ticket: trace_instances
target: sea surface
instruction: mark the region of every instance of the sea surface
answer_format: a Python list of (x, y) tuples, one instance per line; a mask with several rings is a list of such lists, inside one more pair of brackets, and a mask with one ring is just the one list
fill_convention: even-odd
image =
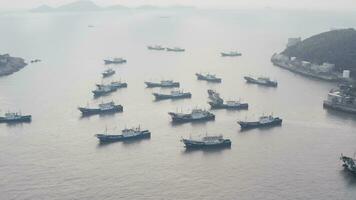
[[(289, 37), (306, 37), (335, 28), (356, 27), (356, 15), (350, 13), (306, 12), (267, 10), (248, 11), (219, 10), (134, 10), (128, 11), (71, 13), (0, 13), (0, 52), (22, 57), (28, 61), (32, 59), (43, 59), (40, 63), (30, 64), (15, 74), (0, 78), (0, 109), (2, 114), (8, 111), (20, 111), (33, 117), (32, 122), (14, 125), (0, 124), (0, 200), (36, 200), (40, 199), (73, 200), (101, 199), (105, 200), (128, 199), (194, 199), (284, 200), (288, 199), (339, 200), (356, 199), (356, 177), (344, 170), (338, 156), (342, 153), (352, 156), (356, 150), (356, 116), (323, 110), (322, 102), (335, 84), (307, 78), (274, 66), (270, 62), (271, 55), (284, 49)], [(209, 108), (207, 89), (217, 90), (225, 100), (239, 99), (249, 103), (249, 111), (239, 111), (213, 110), (217, 120), (211, 122), (176, 125), (172, 125), (167, 111), (178, 111), (189, 112), (195, 108)], [(180, 140), (183, 136), (196, 138), (206, 135), (222, 134), (233, 141), (231, 149), (208, 151), (186, 151)], [(100, 146), (94, 134), (103, 133), (106, 127), (110, 133), (119, 133), (124, 127), (139, 126), (152, 132), (150, 139), (132, 142), (121, 142)], [(181, 89), (192, 92), (192, 99), (155, 101), (151, 92), (170, 92), (170, 89), (146, 89), (143, 81), (159, 81), (164, 79), (172, 79), (181, 82)], [(261, 114), (273, 114), (283, 118), (283, 125), (279, 127), (241, 132), (236, 120), (256, 120)], [(112, 100), (123, 105), (124, 112), (111, 115), (82, 118), (77, 106), (94, 105)], [(107, 83), (113, 80), (120, 80), (128, 82), (128, 87), (103, 98), (94, 99), (91, 92), (97, 83)], [(278, 81), (278, 88), (269, 88), (246, 84), (242, 77), (246, 75), (268, 76)], [(107, 68), (102, 60), (109, 57), (123, 57), (128, 60), (128, 64), (111, 66), (117, 73), (111, 78), (101, 80), (101, 72)], [(224, 80), (220, 85), (196, 80), (195, 72), (213, 73)], [(181, 53), (147, 50), (146, 45), (182, 46), (187, 52)], [(244, 55), (234, 58), (220, 57), (220, 51), (238, 50)]]

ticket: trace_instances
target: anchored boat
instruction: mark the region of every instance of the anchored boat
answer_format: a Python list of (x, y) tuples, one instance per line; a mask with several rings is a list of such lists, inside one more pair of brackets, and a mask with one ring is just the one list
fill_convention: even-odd
[(97, 137), (99, 139), (100, 143), (108, 143), (120, 141), (130, 140), (137, 139), (141, 139), (150, 138), (151, 134), (152, 133), (148, 130), (141, 130), (139, 125), (139, 127), (127, 129), (126, 128), (122, 130), (122, 134), (107, 134), (107, 132), (106, 130), (104, 134), (96, 134), (95, 137)]
[(200, 80), (204, 80), (209, 82), (220, 83), (221, 83), (222, 79), (221, 78), (217, 78), (216, 75), (210, 74), (209, 73), (207, 74), (196, 73), (197, 79)]
[(184, 52), (185, 50), (185, 49), (177, 47), (169, 48), (167, 46), (166, 50), (168, 51), (177, 52)]
[(190, 149), (198, 149), (217, 148), (227, 148), (231, 147), (231, 140), (229, 139), (224, 139), (222, 135), (218, 135), (220, 136), (207, 136), (203, 137), (200, 139), (190, 139), (192, 138), (186, 139), (182, 138), (181, 142), (183, 142), (185, 146), (185, 148)]
[(180, 123), (191, 122), (200, 121), (204, 121), (215, 120), (215, 115), (205, 110), (199, 109), (193, 109), (191, 113), (177, 113), (171, 112), (167, 113), (171, 116), (172, 120), (172, 122)]
[(122, 58), (114, 58), (112, 59), (104, 59), (104, 61), (106, 65), (109, 64), (122, 64), (127, 62), (127, 60)]
[(105, 95), (106, 95), (113, 92), (117, 90), (118, 88), (111, 85), (97, 85), (97, 89), (93, 90), (92, 92), (94, 95), (94, 97), (99, 97)]
[(112, 81), (111, 83), (106, 85), (104, 84), (96, 84), (97, 88), (108, 87), (115, 88), (113, 89), (125, 88), (127, 87), (127, 83), (119, 81)]
[(2, 117), (0, 117), (0, 123), (8, 123), (25, 122), (30, 122), (32, 120), (32, 116), (30, 115), (23, 115), (20, 113), (12, 112), (8, 112)]
[(115, 74), (115, 71), (112, 69), (110, 68), (106, 70), (102, 73), (103, 78), (105, 78), (111, 76)]
[(156, 50), (160, 51), (165, 50), (165, 48), (159, 45), (155, 45), (153, 46), (148, 46), (146, 47), (150, 50)]
[(242, 54), (236, 51), (232, 51), (228, 52), (222, 52), (221, 55), (223, 57), (232, 57), (241, 56)]
[(267, 115), (264, 115), (260, 117), (258, 121), (250, 121), (252, 122), (244, 121), (240, 121), (236, 122), (241, 126), (241, 129), (249, 129), (256, 128), (267, 127), (278, 126), (282, 124), (282, 119), (278, 117), (274, 117), (271, 115), (265, 116)]
[(148, 88), (159, 87), (173, 88), (174, 87), (180, 87), (180, 83), (179, 82), (175, 82), (172, 80), (163, 80), (157, 83), (155, 82), (145, 82), (145, 83)]
[(153, 96), (154, 94), (156, 100), (171, 99), (178, 99), (191, 98), (191, 96), (192, 96), (190, 92), (185, 92), (178, 90), (173, 90), (175, 91), (171, 91), (170, 94), (153, 93)]
[(215, 101), (210, 101), (212, 102), (208, 102), (211, 107), (211, 109), (224, 109), (239, 110), (248, 109), (248, 103), (242, 103), (239, 101), (227, 101), (222, 103)]
[(233, 100), (227, 101), (225, 102), (220, 96), (220, 94), (213, 90), (208, 90), (209, 97), (210, 101), (208, 102), (211, 107), (211, 109), (229, 109), (233, 110), (248, 109), (248, 103), (242, 103), (239, 101), (231, 101)]
[(81, 112), (83, 116), (98, 114), (111, 113), (122, 112), (123, 110), (123, 106), (118, 104), (116, 104), (112, 101), (107, 103), (102, 103), (96, 108), (90, 108), (89, 106), (85, 107), (78, 107), (78, 108)]
[(266, 77), (262, 77), (254, 78), (249, 76), (245, 76), (244, 78), (248, 84), (249, 83), (256, 84), (266, 86), (273, 87), (277, 87), (278, 84), (277, 81), (271, 80), (270, 78)]

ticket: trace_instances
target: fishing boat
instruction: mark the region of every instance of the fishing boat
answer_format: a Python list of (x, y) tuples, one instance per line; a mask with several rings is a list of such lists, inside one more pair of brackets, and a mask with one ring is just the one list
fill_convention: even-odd
[(188, 138), (190, 139), (184, 139), (184, 138), (180, 141), (184, 143), (186, 149), (201, 149), (220, 148), (227, 148), (231, 147), (231, 140), (229, 139), (224, 139), (222, 135), (218, 135), (220, 136), (206, 136), (199, 139), (194, 139)]
[(266, 77), (262, 77), (254, 78), (249, 76), (245, 76), (244, 78), (248, 84), (249, 83), (256, 84), (266, 86), (273, 87), (277, 87), (278, 84), (277, 81), (271, 80), (270, 78)]
[(99, 139), (100, 143), (108, 143), (120, 141), (130, 140), (137, 139), (141, 139), (150, 138), (151, 134), (152, 133), (148, 130), (141, 130), (140, 126), (136, 127), (128, 129), (126, 128), (121, 131), (121, 134), (108, 134), (106, 129), (105, 133), (101, 134), (96, 134), (95, 137), (97, 137)]
[(236, 51), (232, 51), (228, 52), (221, 52), (221, 56), (224, 57), (235, 57), (243, 55), (242, 54)]
[(102, 73), (103, 78), (105, 78), (111, 76), (115, 74), (115, 71), (112, 69), (110, 68), (106, 70)]
[(102, 103), (97, 106), (99, 107), (93, 108), (88, 107), (90, 106), (84, 107), (78, 107), (78, 108), (84, 117), (85, 116), (97, 114), (102, 114), (111, 113), (122, 112), (123, 110), (123, 106), (118, 104), (116, 104), (112, 101), (107, 103)]
[(178, 90), (174, 90), (172, 91), (168, 94), (157, 93), (153, 93), (153, 96), (154, 94), (156, 100), (171, 99), (178, 99), (191, 98), (191, 96), (192, 96), (190, 92), (185, 92)]
[(32, 116), (30, 115), (22, 115), (21, 113), (13, 112), (6, 112), (4, 116), (0, 117), (0, 123), (8, 123), (25, 122), (30, 122), (32, 120)]
[(217, 78), (216, 75), (211, 74), (207, 73), (207, 74), (196, 73), (196, 76), (198, 80), (204, 80), (208, 82), (219, 83), (221, 83), (222, 79), (221, 78)]
[(120, 64), (127, 63), (127, 60), (122, 58), (114, 58), (112, 59), (104, 59), (104, 62), (106, 65), (111, 64)]
[(159, 82), (148, 82), (146, 81), (145, 83), (148, 88), (159, 87), (169, 88), (178, 87), (180, 86), (180, 83), (178, 82), (176, 82), (172, 80), (163, 80)]
[(204, 121), (215, 120), (215, 115), (212, 113), (205, 110), (199, 109), (194, 109), (190, 112), (192, 113), (187, 113), (171, 112), (167, 113), (171, 116), (172, 120), (172, 122), (179, 123), (191, 122), (200, 121)]
[(280, 126), (282, 123), (282, 119), (278, 117), (274, 117), (271, 115), (262, 115), (259, 119), (258, 121), (238, 121), (237, 123), (240, 125), (241, 129), (248, 129), (265, 127)]

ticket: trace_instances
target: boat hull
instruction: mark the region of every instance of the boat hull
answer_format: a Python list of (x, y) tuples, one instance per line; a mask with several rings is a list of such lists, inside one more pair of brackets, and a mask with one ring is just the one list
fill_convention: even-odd
[(245, 79), (247, 83), (256, 84), (269, 87), (277, 87), (278, 83), (276, 82), (271, 82), (273, 81), (269, 82), (265, 82), (267, 83), (260, 82), (253, 78), (249, 77), (244, 77), (244, 79)]
[(107, 91), (95, 91), (97, 90), (92, 91), (94, 95), (94, 97), (98, 97), (106, 95), (116, 91), (118, 89), (116, 88), (112, 88), (111, 90)]
[(177, 96), (170, 95), (164, 94), (153, 93), (153, 96), (154, 94), (156, 100), (172, 99), (178, 99), (191, 98), (192, 95), (189, 93), (187, 93)]
[(127, 60), (117, 61), (108, 60), (104, 60), (104, 62), (106, 65), (111, 64), (120, 64), (127, 63)]
[(235, 54), (221, 53), (221, 56), (224, 57), (235, 57), (242, 56), (242, 54), (241, 53)]
[(267, 127), (280, 126), (282, 123), (282, 119), (281, 119), (278, 118), (273, 121), (269, 123), (252, 122), (245, 122), (239, 121), (238, 123), (240, 126), (242, 130), (257, 128)]
[(4, 117), (0, 117), (0, 123), (16, 123), (27, 122), (31, 122), (32, 118), (32, 116), (30, 115), (25, 115), (27, 116), (23, 116), (19, 118), (12, 119), (8, 119)]
[(355, 108), (348, 106), (337, 104), (327, 101), (324, 101), (323, 103), (323, 107), (327, 109), (334, 110), (338, 111), (352, 114), (356, 114), (356, 106)]
[(122, 135), (111, 135), (99, 134), (95, 135), (99, 140), (100, 143), (109, 143), (121, 141), (135, 140), (142, 139), (146, 139), (151, 137), (151, 133), (147, 130), (143, 131), (142, 130), (141, 134), (133, 136), (126, 137)]
[(215, 120), (215, 116), (214, 114), (210, 114), (210, 115), (199, 118), (193, 118), (189, 115), (181, 116), (176, 115), (178, 114), (173, 113), (169, 113), (170, 116), (171, 114), (172, 122), (175, 123), (182, 123), (195, 122), (199, 122), (210, 121)]
[(211, 109), (220, 109), (237, 110), (247, 110), (248, 108), (248, 103), (242, 103), (238, 105), (235, 105), (233, 106), (222, 103), (222, 104), (212, 102), (208, 102), (211, 107)]
[(102, 76), (104, 78), (110, 77), (111, 76), (115, 74), (116, 73), (103, 73)]
[(225, 148), (230, 148), (231, 146), (231, 140), (227, 139), (226, 138), (223, 142), (215, 144), (207, 144), (203, 142), (199, 142), (187, 140), (188, 139), (183, 139), (182, 141), (184, 144), (186, 149), (208, 149)]
[(149, 88), (158, 87), (169, 88), (180, 87), (180, 83), (176, 82), (173, 83), (168, 85), (160, 84), (162, 83), (157, 83), (145, 82), (146, 86)]
[(80, 107), (78, 108), (81, 112), (83, 116), (93, 115), (98, 114), (105, 114), (112, 113), (123, 112), (123, 106), (119, 105), (115, 105), (114, 108), (110, 109), (103, 110), (98, 108), (88, 108)]
[(207, 78), (203, 75), (199, 74), (196, 74), (198, 80), (203, 80), (208, 82), (217, 83), (221, 83), (222, 81), (222, 79), (220, 78), (211, 79)]
[(176, 52), (183, 52), (186, 50), (182, 49), (176, 49), (166, 48), (167, 51)]

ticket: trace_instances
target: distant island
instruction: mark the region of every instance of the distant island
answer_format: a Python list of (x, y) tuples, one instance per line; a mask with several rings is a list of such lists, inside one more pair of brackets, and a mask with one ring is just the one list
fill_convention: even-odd
[(150, 10), (163, 9), (161, 8), (168, 9), (178, 9), (182, 10), (183, 9), (185, 10), (194, 9), (194, 7), (184, 6), (175, 6), (161, 7), (148, 5), (144, 5), (134, 8), (132, 8), (120, 5), (113, 5), (105, 7), (102, 7), (89, 0), (80, 0), (74, 2), (57, 7), (51, 7), (47, 5), (42, 5), (36, 8), (31, 9), (30, 11), (33, 12), (78, 12), (99, 11), (103, 11), (124, 10), (129, 10), (133, 9), (142, 10)]
[(356, 72), (356, 30), (351, 28), (349, 29), (343, 29), (333, 30), (315, 35), (304, 40), (300, 38), (290, 38), (287, 45), (286, 49), (280, 53), (272, 56), (271, 61), (276, 65), (294, 72), (313, 77), (326, 80), (335, 81), (342, 79), (351, 77), (355, 78), (356, 76), (353, 72)]
[(24, 59), (17, 57), (12, 57), (8, 54), (3, 54), (5, 55), (0, 55), (0, 76), (10, 75), (11, 74), (18, 71), (23, 68), (28, 64), (26, 63), (25, 63)]

